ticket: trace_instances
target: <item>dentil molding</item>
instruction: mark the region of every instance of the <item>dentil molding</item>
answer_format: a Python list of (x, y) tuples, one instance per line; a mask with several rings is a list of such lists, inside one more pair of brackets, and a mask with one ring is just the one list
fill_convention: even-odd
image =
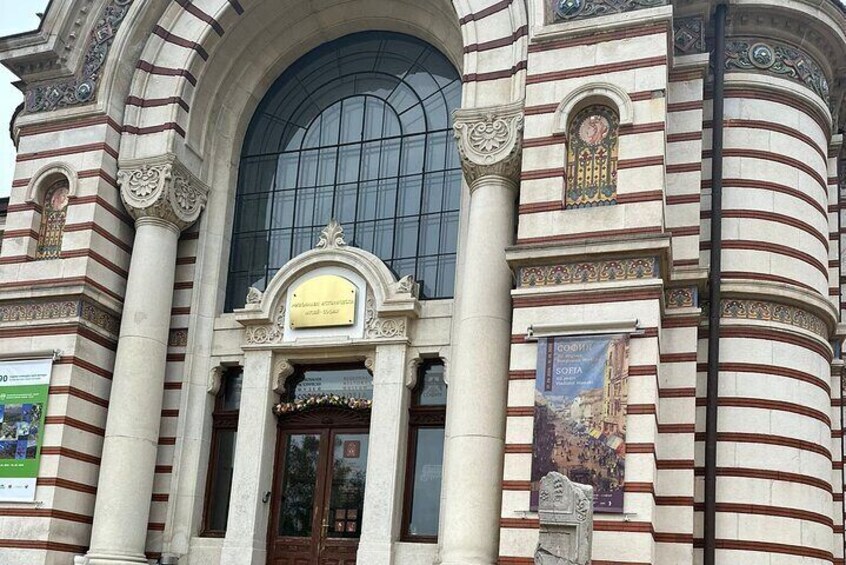
[(174, 155), (169, 154), (160, 157), (123, 162), (117, 176), (121, 198), (127, 210), (136, 221), (142, 218), (156, 218), (175, 225), (181, 232), (196, 221), (207, 201), (208, 187), (193, 175)]
[(516, 183), (519, 179), (522, 151), (523, 126), (524, 122), (522, 101), (501, 106), (465, 109), (458, 109), (454, 115), (454, 131), (458, 144), (464, 174), (472, 189), (475, 181), (489, 175), (505, 177)]

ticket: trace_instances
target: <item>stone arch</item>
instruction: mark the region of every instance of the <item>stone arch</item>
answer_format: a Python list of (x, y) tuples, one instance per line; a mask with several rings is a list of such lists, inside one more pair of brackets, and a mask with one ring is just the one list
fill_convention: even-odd
[(601, 82), (603, 83), (589, 83), (575, 89), (566, 96), (556, 109), (553, 122), (553, 135), (559, 135), (566, 134), (571, 120), (575, 113), (586, 105), (594, 103), (606, 105), (615, 109), (619, 116), (619, 126), (625, 126), (633, 124), (633, 106), (632, 101), (628, 93), (620, 87), (611, 83)]
[(63, 179), (67, 181), (68, 185), (68, 196), (73, 198), (76, 194), (78, 180), (76, 170), (68, 164), (63, 162), (51, 163), (39, 169), (37, 173), (32, 176), (27, 186), (26, 197), (26, 202), (31, 203), (41, 203), (45, 195), (45, 191), (55, 183)]

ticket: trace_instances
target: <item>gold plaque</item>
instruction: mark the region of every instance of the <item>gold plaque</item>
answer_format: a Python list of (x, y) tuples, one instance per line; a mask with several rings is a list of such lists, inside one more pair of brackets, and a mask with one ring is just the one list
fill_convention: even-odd
[(324, 275), (315, 277), (304, 282), (294, 289), (291, 299), (290, 324), (292, 328), (311, 328), (345, 326), (353, 325), (355, 321), (355, 314), (357, 287), (350, 281), (340, 276), (334, 275)]

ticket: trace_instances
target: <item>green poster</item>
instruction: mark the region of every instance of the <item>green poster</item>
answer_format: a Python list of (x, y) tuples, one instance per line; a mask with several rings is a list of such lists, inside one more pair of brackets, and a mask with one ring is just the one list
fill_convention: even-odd
[(44, 428), (52, 363), (51, 359), (0, 361), (0, 501), (15, 501), (19, 502), (34, 501)]

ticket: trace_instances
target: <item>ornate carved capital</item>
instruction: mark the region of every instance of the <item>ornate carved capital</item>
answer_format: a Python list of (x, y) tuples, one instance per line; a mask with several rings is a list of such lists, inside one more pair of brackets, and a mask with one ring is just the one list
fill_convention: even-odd
[(122, 163), (118, 175), (118, 183), (121, 189), (121, 198), (127, 210), (136, 221), (142, 218), (157, 218), (174, 225), (181, 231), (188, 227), (196, 221), (207, 201), (208, 188), (172, 155), (168, 154), (154, 159), (147, 159)]
[(454, 113), (454, 130), (465, 176), (471, 185), (481, 177), (492, 175), (506, 177), (516, 183), (519, 178), (522, 150), (522, 138), (524, 118), (522, 102), (500, 106), (481, 108), (459, 109)]

